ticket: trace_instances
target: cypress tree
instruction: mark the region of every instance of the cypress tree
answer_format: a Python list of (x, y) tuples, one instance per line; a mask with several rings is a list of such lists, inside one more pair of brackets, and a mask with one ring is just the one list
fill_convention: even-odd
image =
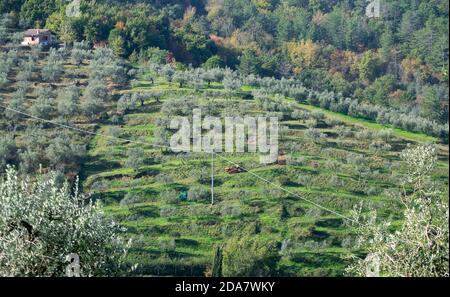
[(212, 277), (221, 277), (222, 275), (222, 259), (223, 257), (222, 252), (222, 248), (219, 246), (217, 246), (215, 252), (213, 263), (212, 272)]

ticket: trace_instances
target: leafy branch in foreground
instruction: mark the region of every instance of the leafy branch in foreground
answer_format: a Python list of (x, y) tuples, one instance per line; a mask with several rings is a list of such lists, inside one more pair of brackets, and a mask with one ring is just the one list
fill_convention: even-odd
[[(362, 207), (354, 208), (353, 213), (354, 220), (358, 222), (357, 226), (358, 238), (356, 248), (361, 249), (368, 252), (370, 256), (365, 259), (354, 257), (354, 263), (346, 269), (348, 273), (354, 275), (366, 276), (368, 272), (373, 271), (374, 265), (377, 266), (381, 276), (426, 277), (441, 277), (449, 275), (449, 215), (448, 196), (438, 190), (429, 178), (436, 166), (437, 161), (436, 150), (431, 146), (422, 145), (412, 148), (407, 148), (400, 156), (406, 162), (407, 172), (402, 184), (402, 190), (399, 197), (404, 209), (401, 227), (395, 228), (393, 223), (388, 221), (379, 222), (376, 211), (372, 211), (367, 214), (362, 214)], [(398, 230), (392, 233), (393, 228)], [(377, 263), (373, 263), (374, 258)]]
[(79, 193), (77, 186), (72, 190), (66, 182), (61, 188), (58, 184), (56, 172), (37, 176), (35, 180), (28, 177), (21, 177), (14, 168), (8, 167), (4, 177), (0, 179), (0, 276), (65, 276), (67, 264), (66, 257), (70, 254), (77, 254), (80, 260), (81, 276), (110, 276), (120, 273), (123, 261), (129, 247), (129, 243), (124, 242), (119, 235), (124, 231), (118, 225), (104, 216), (99, 204), (95, 204), (87, 197)]

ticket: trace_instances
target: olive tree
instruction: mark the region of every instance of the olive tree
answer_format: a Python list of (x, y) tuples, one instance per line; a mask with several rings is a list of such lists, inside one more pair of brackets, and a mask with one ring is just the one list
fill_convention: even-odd
[(112, 75), (112, 68), (110, 68), (116, 64), (116, 58), (113, 52), (110, 48), (99, 48), (93, 51), (92, 60), (89, 66), (90, 74), (90, 79), (106, 79)]
[(169, 64), (166, 64), (160, 69), (159, 74), (165, 77), (168, 82), (171, 83), (174, 75), (175, 74), (175, 70), (173, 66)]
[(117, 112), (121, 114), (127, 113), (129, 111), (130, 107), (130, 102), (131, 98), (130, 94), (123, 94), (119, 99), (117, 102)]
[(157, 127), (154, 131), (154, 135), (153, 133), (154, 138), (153, 143), (155, 146), (160, 147), (161, 151), (166, 151), (168, 146), (170, 146), (170, 133), (167, 127), (161, 126), (163, 127)]
[(358, 232), (357, 248), (366, 251), (370, 256), (364, 259), (353, 256), (354, 261), (347, 269), (347, 273), (362, 276), (377, 271), (384, 276), (433, 277), (449, 276), (449, 223), (448, 191), (446, 195), (431, 182), (431, 176), (437, 164), (436, 150), (433, 146), (421, 145), (416, 147), (410, 147), (403, 151), (401, 156), (406, 165), (406, 173), (402, 182), (400, 194), (393, 196), (403, 204), (403, 217), (402, 224), (392, 232), (392, 222), (388, 220), (380, 220), (375, 210), (364, 213), (361, 206), (357, 207), (353, 210), (353, 220)]
[(225, 90), (230, 97), (235, 93), (240, 90), (242, 86), (242, 82), (238, 77), (231, 75), (226, 75), (223, 80), (223, 85)]
[(194, 186), (190, 188), (188, 192), (188, 200), (191, 201), (202, 202), (209, 201), (209, 200), (211, 196), (210, 192), (208, 188), (203, 186)]
[(69, 137), (63, 135), (52, 139), (45, 152), (51, 166), (55, 169), (64, 170), (66, 166), (75, 163), (84, 157), (86, 150), (85, 146), (72, 143)]
[(78, 106), (80, 94), (80, 91), (78, 87), (74, 86), (69, 86), (64, 89), (60, 92), (59, 92), (56, 100), (57, 102), (57, 109), (59, 114), (64, 117), (69, 117), (75, 115), (76, 111), (78, 110)]
[(208, 89), (209, 88), (211, 87), (211, 83), (215, 80), (215, 73), (211, 70), (204, 70), (199, 73), (199, 76), (202, 80), (207, 82)]
[(30, 107), (30, 111), (33, 116), (45, 119), (50, 119), (54, 109), (52, 105), (52, 101), (51, 98), (46, 97), (42, 96), (40, 96), (32, 103), (34, 104)]
[(6, 86), (9, 82), (8, 78), (6, 77), (8, 77), (8, 73), (4, 71), (0, 71), (0, 88), (2, 88)]
[[(146, 95), (150, 98), (148, 99), (153, 99), (156, 103), (160, 103), (160, 99), (162, 98), (163, 94), (162, 92), (154, 91), (149, 93)], [(145, 103), (141, 101), (141, 106), (145, 105), (143, 104)]]
[(326, 138), (326, 134), (322, 133), (317, 129), (313, 128), (308, 128), (304, 133), (305, 138), (316, 144), (318, 144), (322, 142)]
[(0, 139), (0, 172), (1, 172), (6, 168), (7, 164), (9, 164), (17, 159), (17, 149), (16, 144), (13, 138), (12, 137), (7, 135), (8, 136), (1, 136)]
[(87, 42), (81, 41), (83, 42), (75, 42), (74, 45), (73, 49), (71, 51), (71, 60), (73, 64), (78, 66), (82, 64), (84, 60), (88, 59), (90, 56), (89, 46)]
[(127, 150), (127, 159), (125, 165), (126, 166), (131, 168), (135, 171), (138, 171), (140, 167), (144, 165), (145, 157), (145, 153), (143, 149), (141, 148), (131, 148)]
[(260, 277), (275, 276), (278, 263), (280, 256), (275, 243), (247, 236), (238, 238), (236, 237), (230, 239), (225, 245), (223, 250), (222, 271), (224, 277)]
[(80, 193), (77, 186), (73, 189), (66, 183), (59, 187), (56, 172), (35, 177), (19, 176), (14, 168), (9, 167), (5, 175), (0, 180), (0, 276), (39, 276), (43, 277), (66, 276), (68, 271), (74, 273), (79, 272), (70, 268), (69, 255), (77, 255), (79, 259), (79, 270), (80, 276), (109, 276), (121, 273), (121, 268), (129, 246), (122, 238), (121, 234), (124, 230), (103, 214), (100, 204), (95, 204), (86, 196)]
[(20, 63), (20, 65), (19, 70), (17, 74), (16, 79), (20, 81), (30, 81), (33, 77), (33, 73), (35, 70), (35, 62), (31, 56), (27, 58), (29, 59), (23, 60)]
[(8, 29), (2, 24), (0, 24), (0, 45), (6, 44), (8, 41), (8, 34), (9, 36)]
[(47, 63), (42, 67), (41, 73), (43, 80), (49, 82), (53, 82), (58, 81), (64, 72), (63, 61), (62, 63), (62, 58), (58, 52), (54, 49), (51, 49), (49, 55), (47, 59)]
[(102, 80), (94, 79), (89, 81), (89, 83), (83, 95), (83, 100), (81, 104), (81, 107), (85, 115), (92, 119), (104, 109), (104, 102), (109, 99), (109, 95), (107, 87)]
[(9, 109), (5, 109), (4, 112), (5, 117), (9, 120), (15, 125), (19, 123), (25, 116), (22, 114), (15, 111), (23, 111), (25, 103), (24, 99), (14, 97), (16, 98), (12, 98), (9, 103), (8, 106)]
[(28, 147), (27, 149), (22, 151), (19, 153), (20, 165), (20, 172), (25, 173), (31, 173), (35, 172), (38, 168), (40, 163), (41, 164), (42, 164), (40, 156), (39, 152), (38, 154), (38, 149)]
[(188, 72), (186, 71), (176, 71), (173, 76), (172, 81), (179, 83), (179, 88), (183, 88), (183, 87), (190, 79), (191, 78)]

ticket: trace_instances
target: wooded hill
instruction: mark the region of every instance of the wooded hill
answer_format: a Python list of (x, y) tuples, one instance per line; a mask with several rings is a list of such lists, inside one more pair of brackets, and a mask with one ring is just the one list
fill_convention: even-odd
[(388, 107), (392, 107), (443, 123), (448, 121), (448, 0), (403, 0), (399, 1), (383, 0), (380, 18), (367, 18), (364, 11), (368, 3), (364, 0), (251, 0), (131, 1), (81, 1), (81, 15), (70, 18), (64, 13), (68, 2), (59, 0), (0, 0), (0, 13), (14, 13), (14, 26), (29, 27), (45, 27), (57, 33), (61, 41), (69, 42), (86, 40), (91, 43), (107, 41), (117, 55), (130, 58), (133, 62), (175, 60), (186, 65), (210, 67), (227, 66), (239, 70), (243, 75), (254, 74), (266, 76), (299, 78), (305, 86), (316, 90), (340, 93), (344, 96)]

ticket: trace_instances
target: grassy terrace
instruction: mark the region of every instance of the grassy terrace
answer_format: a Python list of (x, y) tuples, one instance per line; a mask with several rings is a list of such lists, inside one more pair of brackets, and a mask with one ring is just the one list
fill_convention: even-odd
[[(113, 128), (119, 131), (119, 136), (148, 144), (113, 141), (98, 136), (91, 139), (87, 160), (83, 167), (84, 187), (94, 193), (94, 197), (103, 201), (107, 212), (127, 227), (129, 236), (134, 238), (136, 245), (130, 256), (130, 260), (142, 263), (138, 272), (145, 275), (202, 275), (212, 260), (215, 245), (224, 243), (229, 237), (247, 234), (275, 240), (282, 242), (291, 239), (280, 263), (285, 275), (342, 275), (346, 264), (342, 257), (352, 244), (352, 229), (344, 225), (341, 218), (318, 208), (301, 199), (305, 198), (347, 216), (353, 205), (362, 201), (380, 210), (382, 215), (398, 218), (398, 203), (387, 197), (386, 191), (398, 187), (392, 182), (391, 173), (402, 173), (402, 166), (397, 154), (410, 142), (435, 142), (435, 138), (395, 129), (390, 143), (393, 149), (381, 154), (370, 150), (366, 141), (351, 137), (338, 138), (331, 127), (321, 121), (316, 129), (329, 136), (323, 141), (316, 144), (305, 139), (306, 120), (288, 120), (280, 123), (290, 128), (282, 136), (281, 146), (287, 151), (289, 161), (287, 166), (259, 164), (258, 154), (223, 154), (224, 157), (277, 184), (298, 195), (291, 195), (263, 182), (246, 172), (234, 175), (226, 174), (225, 169), (229, 164), (218, 157), (215, 162), (215, 186), (216, 204), (210, 205), (208, 201), (181, 201), (177, 195), (201, 184), (207, 189), (210, 180), (202, 181), (200, 177), (210, 175), (210, 157), (204, 154), (177, 155), (154, 148), (152, 144), (161, 106), (167, 100), (189, 95), (197, 98), (200, 103), (207, 102), (202, 93), (206, 90), (222, 91), (221, 84), (212, 84), (211, 88), (199, 92), (160, 80), (153, 85), (141, 80), (130, 89), (120, 91), (120, 93), (142, 93), (158, 91), (164, 93), (160, 104), (150, 100), (142, 107), (126, 115), (124, 124)], [(324, 110), (287, 99), (297, 109), (308, 111), (319, 110), (325, 114), (325, 119), (335, 118), (355, 133), (365, 128), (374, 131), (389, 128), (381, 125)], [(144, 148), (146, 162), (137, 171), (126, 167), (127, 150), (132, 147)], [(370, 178), (363, 178), (346, 160), (350, 152), (363, 155), (371, 172)], [(226, 104), (241, 104), (243, 99), (237, 98), (229, 99), (219, 96), (209, 99), (220, 107)], [(128, 192), (134, 193), (140, 199), (131, 204), (120, 203)], [(442, 162), (436, 177), (447, 177), (448, 163)], [(252, 111), (263, 113), (254, 100), (244, 100), (250, 106)], [(97, 132), (107, 134), (112, 125), (100, 125)], [(442, 147), (442, 158), (448, 158), (448, 150)], [(242, 91), (250, 91), (250, 87), (244, 87)]]

